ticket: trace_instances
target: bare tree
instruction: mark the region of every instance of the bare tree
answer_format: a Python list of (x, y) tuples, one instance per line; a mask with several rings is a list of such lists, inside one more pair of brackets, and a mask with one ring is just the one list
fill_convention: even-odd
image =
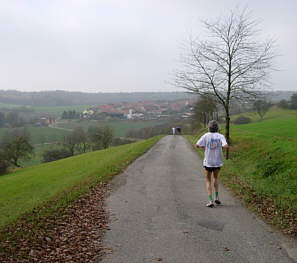
[(262, 121), (264, 116), (272, 105), (272, 104), (268, 102), (265, 100), (256, 100), (253, 105), (254, 110), (257, 112), (261, 119)]
[(183, 58), (183, 68), (177, 72), (176, 81), (176, 85), (196, 94), (211, 96), (222, 105), (225, 111), (226, 129), (226, 138), (229, 143), (230, 111), (230, 106), (233, 100), (243, 101), (259, 95), (260, 86), (267, 84), (268, 77), (272, 69), (272, 60), (274, 57), (274, 41), (270, 39), (265, 41), (258, 40), (257, 38), (259, 31), (257, 22), (251, 18), (246, 9), (240, 12), (231, 11), (230, 15), (219, 19), (214, 22), (202, 21), (208, 33), (208, 37), (205, 41), (191, 38), (189, 42), (190, 49)]

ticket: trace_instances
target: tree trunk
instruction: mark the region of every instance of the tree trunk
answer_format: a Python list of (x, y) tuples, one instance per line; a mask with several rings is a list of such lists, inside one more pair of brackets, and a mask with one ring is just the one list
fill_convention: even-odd
[(229, 109), (227, 108), (225, 108), (225, 114), (226, 112), (225, 121), (226, 119), (225, 130), (226, 130), (225, 133), (226, 140), (229, 145), (230, 143), (230, 134), (229, 136), (230, 132), (229, 134), (230, 126), (230, 120)]

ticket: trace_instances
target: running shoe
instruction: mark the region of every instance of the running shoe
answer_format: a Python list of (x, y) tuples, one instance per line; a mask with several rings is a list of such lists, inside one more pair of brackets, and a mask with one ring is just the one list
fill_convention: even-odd
[(209, 201), (206, 205), (206, 207), (212, 207), (210, 208), (214, 207), (214, 205), (213, 201)]
[(221, 205), (221, 201), (218, 199), (216, 199), (215, 202), (215, 204), (220, 205)]

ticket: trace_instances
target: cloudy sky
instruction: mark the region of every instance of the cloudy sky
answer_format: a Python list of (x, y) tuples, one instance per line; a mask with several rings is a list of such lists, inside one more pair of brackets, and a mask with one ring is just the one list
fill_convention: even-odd
[(261, 20), (262, 34), (264, 38), (273, 37), (277, 39), (278, 49), (281, 55), (276, 59), (276, 64), (280, 71), (273, 73), (272, 80), (274, 90), (297, 90), (297, 0), (251, 0), (247, 1), (235, 0), (124, 0), (1, 0), (0, 15), (0, 32), (1, 36), (0, 47), (0, 89), (15, 89), (25, 91), (54, 90), (63, 90), (97, 92), (172, 91), (178, 90), (169, 84), (173, 77), (173, 72), (178, 66), (182, 43), (191, 35), (198, 35), (202, 33), (201, 19), (214, 19), (221, 15), (227, 14), (230, 9), (247, 6), (252, 11), (253, 17)]

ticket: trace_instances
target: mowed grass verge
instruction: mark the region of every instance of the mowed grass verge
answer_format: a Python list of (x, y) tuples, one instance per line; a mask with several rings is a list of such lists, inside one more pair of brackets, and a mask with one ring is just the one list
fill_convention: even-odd
[[(65, 206), (78, 198), (83, 194), (89, 191), (89, 188), (101, 182), (107, 181), (114, 175), (122, 171), (130, 163), (154, 145), (162, 136), (157, 136), (147, 140), (94, 152), (84, 154), (53, 162), (22, 169), (10, 174), (0, 177), (0, 229), (4, 229), (6, 225), (15, 223), (22, 215), (26, 215), (26, 220), (30, 221), (30, 216), (37, 216), (31, 212), (38, 208), (40, 217), (44, 216), (48, 213), (55, 213)], [(46, 209), (39, 209), (44, 206)]]
[[(297, 116), (297, 111), (290, 111), (290, 115), (283, 112), (275, 111), (275, 115), (270, 112), (270, 117), (262, 121), (244, 125), (233, 125), (231, 129), (231, 138), (232, 144), (230, 150), (230, 159), (225, 161), (220, 176), (221, 181), (250, 208), (264, 218), (270, 223), (279, 226), (286, 233), (297, 236)], [(199, 136), (187, 136), (191, 143), (195, 143)]]

